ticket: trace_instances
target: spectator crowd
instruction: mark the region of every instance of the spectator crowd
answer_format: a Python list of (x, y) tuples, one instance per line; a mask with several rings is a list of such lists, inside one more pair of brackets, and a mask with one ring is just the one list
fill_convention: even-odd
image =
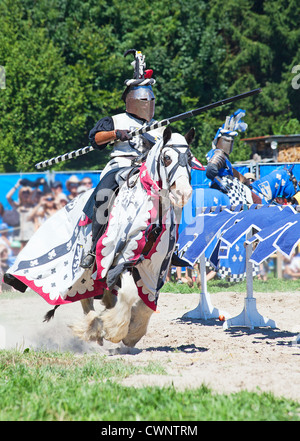
[(6, 271), (14, 262), (16, 256), (24, 247), (35, 232), (46, 220), (78, 195), (88, 190), (93, 187), (92, 179), (88, 176), (83, 177), (80, 181), (76, 175), (72, 175), (65, 183), (67, 191), (63, 192), (63, 183), (59, 180), (48, 183), (44, 178), (40, 178), (33, 181), (25, 178), (19, 179), (6, 195), (6, 199), (11, 209), (5, 209), (0, 201), (0, 293), (4, 290), (9, 290), (11, 287), (2, 283), (3, 275)]

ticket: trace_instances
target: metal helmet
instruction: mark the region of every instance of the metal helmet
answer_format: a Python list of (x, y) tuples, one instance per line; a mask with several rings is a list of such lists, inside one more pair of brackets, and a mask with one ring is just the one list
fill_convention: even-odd
[(221, 150), (229, 156), (231, 153), (233, 149), (233, 144), (234, 142), (232, 137), (228, 136), (221, 136), (217, 139), (216, 148)]
[(155, 110), (155, 98), (151, 85), (141, 86), (130, 87), (129, 91), (126, 96), (126, 111), (134, 115), (140, 119), (146, 120), (148, 122), (153, 118)]
[(155, 109), (155, 97), (151, 86), (155, 84), (155, 80), (152, 78), (153, 70), (146, 70), (145, 56), (141, 52), (134, 49), (130, 49), (124, 53), (125, 58), (129, 54), (134, 55), (134, 61), (131, 63), (134, 68), (134, 74), (133, 79), (129, 79), (125, 81), (126, 88), (122, 97), (126, 105), (126, 111), (141, 119), (148, 121), (148, 122), (153, 118)]
[(225, 154), (229, 156), (233, 149), (234, 138), (238, 135), (238, 131), (243, 132), (247, 129), (248, 125), (241, 119), (246, 115), (246, 110), (239, 109), (231, 115), (226, 117), (225, 123), (218, 130), (213, 141), (212, 147), (222, 150)]

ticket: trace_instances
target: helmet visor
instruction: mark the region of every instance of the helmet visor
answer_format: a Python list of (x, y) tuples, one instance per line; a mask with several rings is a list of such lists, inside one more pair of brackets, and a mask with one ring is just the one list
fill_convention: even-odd
[(139, 118), (144, 120), (149, 121), (153, 118), (155, 109), (155, 97), (151, 86), (139, 86), (129, 89), (131, 90), (127, 93), (126, 100), (126, 108), (127, 112), (131, 113)]

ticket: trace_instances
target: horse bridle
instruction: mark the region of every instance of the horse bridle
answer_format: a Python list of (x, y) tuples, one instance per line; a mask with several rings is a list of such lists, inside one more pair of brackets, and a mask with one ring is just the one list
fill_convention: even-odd
[(294, 187), (295, 192), (297, 192), (298, 185), (299, 185), (297, 181), (297, 179), (292, 172), (293, 171), (288, 170), (287, 171), (289, 178), (289, 179), (292, 183)]
[[(166, 180), (170, 189), (170, 183), (176, 172), (180, 166), (187, 168), (189, 179), (191, 181), (191, 166), (192, 154), (188, 145), (184, 144), (168, 144), (162, 146), (160, 150), (160, 159), (158, 162), (158, 174), (161, 179), (160, 168), (162, 165), (165, 169), (166, 173)], [(166, 166), (164, 162), (164, 157), (162, 154), (163, 148), (170, 148), (173, 150), (175, 150), (178, 155), (178, 160), (169, 173), (167, 173)], [(185, 148), (186, 152), (182, 152), (178, 149)]]

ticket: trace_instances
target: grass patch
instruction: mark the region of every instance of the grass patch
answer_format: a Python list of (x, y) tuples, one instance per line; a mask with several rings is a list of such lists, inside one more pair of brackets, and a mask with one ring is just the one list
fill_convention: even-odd
[[(253, 279), (253, 289), (257, 292), (287, 292), (300, 291), (300, 280), (279, 279), (270, 274), (267, 281), (263, 281), (256, 278)], [(246, 280), (242, 282), (233, 283), (220, 279), (215, 278), (207, 283), (207, 288), (210, 293), (225, 292), (230, 292), (245, 293), (247, 289), (246, 284)], [(178, 284), (170, 282), (166, 282), (161, 291), (163, 292), (182, 293), (200, 293), (202, 290), (197, 287), (196, 282), (191, 288), (186, 284)]]
[(149, 363), (143, 366), (134, 366), (130, 363), (121, 359), (112, 360), (105, 356), (78, 356), (68, 353), (1, 350), (0, 355), (0, 420), (27, 421), (65, 420), (72, 421), (171, 421), (234, 420), (299, 420), (300, 405), (288, 399), (275, 398), (272, 394), (243, 392), (226, 395), (215, 394), (205, 386), (197, 389), (180, 392), (172, 388), (145, 387), (138, 389), (121, 386), (116, 380), (134, 374), (167, 374), (160, 364)]
[[(269, 273), (267, 281), (259, 280), (256, 276), (253, 280), (253, 289), (257, 292), (287, 292), (300, 291), (300, 280), (280, 279)], [(215, 278), (207, 283), (208, 290), (210, 293), (225, 292), (229, 292), (246, 293), (246, 280), (242, 282), (228, 282), (223, 279), (219, 279)], [(174, 293), (200, 293), (201, 289), (198, 288), (196, 282), (192, 288), (185, 284), (179, 284), (171, 282), (166, 282), (161, 291), (167, 293), (169, 292)], [(35, 297), (38, 295), (33, 291), (29, 289), (27, 293), (13, 292), (4, 292), (0, 294), (0, 299), (22, 298)]]
[(37, 297), (38, 295), (37, 293), (30, 289), (29, 289), (24, 293), (23, 293), (19, 291), (4, 291), (1, 293), (0, 294), (0, 300), (3, 299), (24, 299)]

